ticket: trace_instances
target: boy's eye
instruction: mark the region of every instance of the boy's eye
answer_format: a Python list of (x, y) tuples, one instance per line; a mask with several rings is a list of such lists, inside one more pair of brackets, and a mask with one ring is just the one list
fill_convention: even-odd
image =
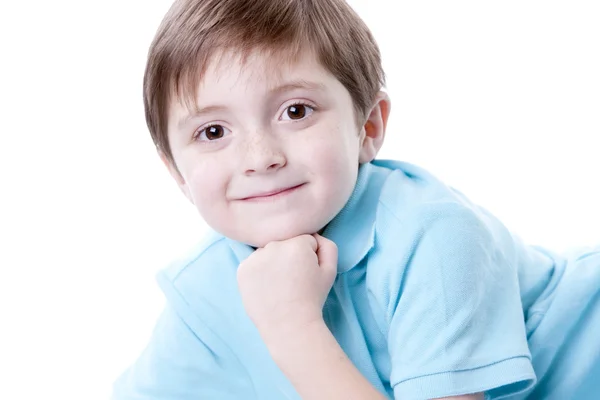
[(199, 131), (197, 135), (197, 139), (201, 141), (212, 141), (220, 139), (227, 135), (228, 130), (220, 125), (211, 125)]
[(303, 104), (295, 104), (286, 108), (282, 116), (282, 120), (300, 120), (306, 117), (311, 114), (314, 110), (313, 108), (307, 105)]

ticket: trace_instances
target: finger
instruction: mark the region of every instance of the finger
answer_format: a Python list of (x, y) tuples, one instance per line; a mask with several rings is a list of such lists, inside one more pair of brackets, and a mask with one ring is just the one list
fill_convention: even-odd
[(326, 273), (335, 275), (337, 272), (338, 250), (336, 244), (332, 241), (318, 234), (314, 234), (313, 236), (318, 246), (316, 251), (319, 265)]
[(304, 235), (298, 236), (299, 237), (295, 238), (303, 241), (309, 245), (316, 254), (318, 248), (318, 244), (317, 240), (313, 235), (305, 234)]

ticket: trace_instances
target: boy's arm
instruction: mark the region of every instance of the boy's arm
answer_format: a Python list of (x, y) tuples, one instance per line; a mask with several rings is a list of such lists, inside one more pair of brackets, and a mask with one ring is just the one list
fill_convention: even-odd
[[(318, 321), (302, 330), (298, 330), (293, 334), (283, 335), (278, 338), (266, 343), (276, 363), (292, 383), (303, 399), (366, 399), (386, 399), (362, 375), (347, 357), (323, 321)], [(436, 400), (483, 400), (485, 396), (481, 393), (450, 397), (440, 398)]]
[(407, 236), (399, 238), (409, 244), (401, 258), (409, 261), (400, 268), (381, 269), (379, 280), (386, 282), (384, 304), (390, 304), (386, 317), (390, 322), (388, 334), (388, 348), (392, 361), (390, 380), (396, 398), (447, 398), (453, 395), (482, 392), (493, 398), (514, 395), (532, 387), (536, 378), (531, 364), (518, 281), (517, 261), (506, 233), (466, 207), (452, 204), (438, 204), (413, 215), (414, 221), (405, 222), (404, 227), (411, 225), (417, 229), (405, 229)]
[(302, 398), (306, 400), (319, 399), (336, 399), (373, 400), (386, 398), (369, 383), (347, 357), (323, 321), (321, 320), (286, 335), (280, 335), (275, 339), (267, 340), (266, 344), (274, 360), (291, 382)]
[(318, 235), (303, 235), (284, 241), (271, 243), (256, 251), (240, 264), (237, 275), (240, 292), (246, 311), (258, 329), (273, 359), (304, 400), (323, 399), (345, 399), (367, 400), (385, 398), (361, 374), (347, 357), (323, 321), (322, 314), (323, 304), (337, 274), (337, 248), (334, 243)]

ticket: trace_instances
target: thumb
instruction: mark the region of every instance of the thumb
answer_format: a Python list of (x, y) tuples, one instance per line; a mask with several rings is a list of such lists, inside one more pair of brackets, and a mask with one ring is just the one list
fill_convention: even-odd
[(319, 265), (328, 278), (328, 281), (332, 284), (337, 272), (338, 250), (336, 244), (332, 241), (318, 234), (313, 235), (317, 242), (317, 248), (316, 252)]

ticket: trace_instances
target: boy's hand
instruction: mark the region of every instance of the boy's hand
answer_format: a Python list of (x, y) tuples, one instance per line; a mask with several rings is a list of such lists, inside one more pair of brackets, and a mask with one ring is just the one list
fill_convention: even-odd
[(315, 322), (322, 321), (322, 308), (334, 281), (337, 271), (337, 247), (333, 242), (317, 234), (312, 235), (304, 235), (280, 242), (272, 242), (257, 250), (240, 264), (237, 274), (239, 288), (246, 312), (251, 318), (266, 342), (279, 336), (294, 333)]

